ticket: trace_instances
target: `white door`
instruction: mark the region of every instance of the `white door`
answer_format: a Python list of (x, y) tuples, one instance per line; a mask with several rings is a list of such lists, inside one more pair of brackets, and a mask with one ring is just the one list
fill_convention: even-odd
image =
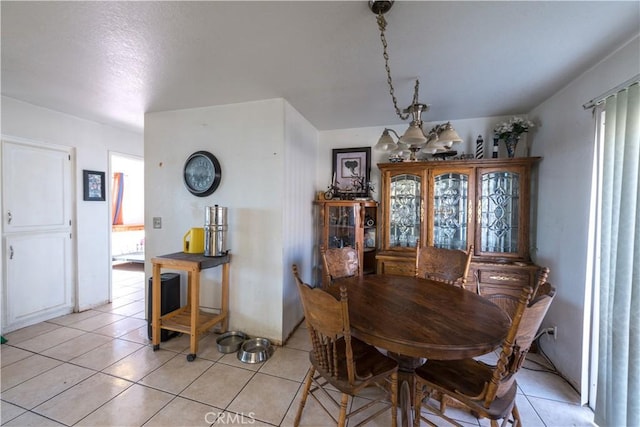
[(3, 220), (2, 224), (4, 285), (3, 290), (3, 331), (9, 331), (71, 312), (74, 304), (72, 265), (73, 260), (72, 247), (72, 185), (71, 148), (8, 138), (2, 138), (2, 202)]

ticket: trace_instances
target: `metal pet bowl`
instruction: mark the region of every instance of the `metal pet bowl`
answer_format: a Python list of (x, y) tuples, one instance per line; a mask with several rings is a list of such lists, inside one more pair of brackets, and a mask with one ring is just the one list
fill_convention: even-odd
[(251, 364), (265, 362), (273, 353), (273, 348), (269, 340), (265, 338), (254, 338), (245, 341), (238, 352), (237, 356), (240, 361), (244, 363), (249, 363)]
[(236, 331), (232, 331), (221, 334), (216, 340), (218, 351), (222, 353), (232, 353), (237, 352), (240, 348), (243, 342), (248, 339), (248, 336), (242, 332)]

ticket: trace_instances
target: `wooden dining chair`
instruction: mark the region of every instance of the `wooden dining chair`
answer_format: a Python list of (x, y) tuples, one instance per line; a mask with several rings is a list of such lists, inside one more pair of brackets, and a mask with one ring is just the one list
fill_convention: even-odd
[[(300, 279), (297, 266), (293, 265), (292, 269), (298, 288), (312, 345), (309, 357), (311, 366), (305, 380), (304, 388), (294, 423), (294, 427), (300, 424), (302, 413), (309, 395), (319, 404), (338, 426), (344, 426), (351, 417), (370, 409), (376, 411), (356, 425), (362, 425), (390, 409), (391, 413), (392, 426), (397, 426), (397, 400), (398, 362), (382, 354), (374, 347), (351, 336), (348, 309), (347, 289), (341, 286), (341, 296), (339, 301), (321, 288), (311, 288)], [(382, 396), (347, 414), (349, 399), (356, 396), (364, 389), (374, 385), (378, 386), (384, 392)], [(338, 403), (327, 391), (328, 386), (341, 392), (341, 399)], [(332, 403), (339, 410), (337, 419), (325, 404)], [(321, 399), (315, 394), (321, 394)]]
[[(445, 415), (446, 404), (452, 399), (460, 403), (479, 418), (489, 418), (492, 427), (498, 427), (498, 420), (503, 419), (502, 426), (512, 421), (514, 426), (522, 425), (515, 400), (517, 387), (516, 375), (523, 363), (543, 319), (555, 295), (555, 288), (549, 285), (547, 293), (540, 293), (529, 303), (533, 290), (530, 286), (523, 289), (507, 336), (503, 342), (497, 364), (493, 366), (474, 359), (447, 361), (430, 360), (415, 370), (414, 426), (419, 426), (421, 418), (426, 420), (420, 411), (423, 407), (455, 425), (460, 425)], [(441, 402), (439, 407), (432, 404), (431, 399)], [(514, 420), (509, 420), (510, 415)]]
[(323, 285), (326, 286), (333, 283), (339, 279), (358, 275), (362, 275), (362, 266), (360, 265), (357, 244), (352, 247), (348, 246), (340, 248), (333, 248), (325, 249), (323, 245), (320, 248), (324, 269), (324, 276)]
[[(513, 319), (518, 306), (519, 299), (513, 295), (497, 292), (486, 292), (481, 295), (496, 304), (508, 314), (510, 319)], [(532, 293), (532, 300), (534, 300), (538, 294), (543, 295), (548, 293), (551, 286), (547, 281), (550, 269), (546, 267), (541, 267), (537, 274), (536, 282), (534, 285)]]
[(532, 295), (533, 295), (532, 299), (535, 299), (537, 295), (541, 295), (548, 294), (550, 290), (550, 284), (547, 282), (550, 271), (549, 267), (540, 267), (537, 273), (536, 282), (535, 286), (534, 286)]
[(415, 276), (417, 277), (430, 279), (462, 287), (466, 284), (469, 268), (474, 247), (471, 245), (468, 251), (456, 250), (440, 248), (429, 246), (421, 247), (418, 243), (415, 265)]

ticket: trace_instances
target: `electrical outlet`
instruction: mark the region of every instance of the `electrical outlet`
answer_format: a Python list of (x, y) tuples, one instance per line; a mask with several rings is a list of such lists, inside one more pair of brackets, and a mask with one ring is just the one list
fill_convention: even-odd
[(153, 228), (156, 229), (161, 229), (162, 227), (162, 218), (160, 217), (153, 217)]

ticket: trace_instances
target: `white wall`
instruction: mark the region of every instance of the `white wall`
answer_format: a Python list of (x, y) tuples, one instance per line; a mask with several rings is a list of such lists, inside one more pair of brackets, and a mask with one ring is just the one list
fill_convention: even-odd
[[(330, 183), (332, 175), (332, 150), (337, 148), (372, 147), (377, 143), (385, 127), (390, 128), (402, 135), (409, 125), (408, 121), (405, 125), (382, 126), (374, 127), (333, 130), (320, 132), (320, 141), (318, 151), (316, 185), (319, 190), (326, 190)], [(464, 141), (452, 147), (460, 154), (475, 153), (476, 140), (479, 135), (483, 136), (485, 146), (484, 151), (485, 158), (491, 158), (493, 127), (497, 124), (510, 118), (512, 116), (496, 116), (498, 117), (477, 118), (451, 121), (452, 126)], [(379, 152), (371, 148), (371, 180), (375, 189), (373, 199), (380, 201), (380, 174), (377, 164), (388, 162), (388, 153)], [(517, 149), (516, 156), (525, 156), (526, 152), (527, 137), (525, 133)], [(506, 150), (503, 143), (499, 144), (499, 157), (506, 157)], [(425, 122), (422, 129), (429, 130), (437, 123), (433, 122)]]
[[(283, 340), (283, 316), (284, 274), (291, 275), (284, 262), (289, 243), (288, 233), (306, 233), (298, 229), (303, 223), (285, 225), (283, 215), (288, 186), (286, 178), (288, 150), (303, 148), (301, 153), (290, 156), (295, 161), (315, 156), (315, 148), (308, 142), (313, 129), (299, 117), (293, 117), (296, 123), (285, 127), (285, 121), (291, 111), (283, 98), (238, 104), (154, 113), (145, 115), (145, 220), (147, 275), (151, 273), (150, 257), (181, 251), (183, 235), (190, 227), (203, 227), (205, 207), (217, 204), (228, 208), (228, 247), (232, 258), (230, 272), (230, 328), (270, 339), (277, 343)], [(221, 185), (212, 195), (201, 198), (192, 195), (185, 188), (182, 177), (184, 163), (189, 154), (199, 150), (209, 150), (220, 162), (222, 173)], [(202, 302), (204, 306), (219, 307), (221, 268), (204, 270), (201, 276)], [(299, 178), (304, 189), (296, 194), (304, 194), (313, 182), (311, 177), (306, 184), (304, 175)], [(162, 217), (162, 229), (152, 229), (153, 217)], [(295, 139), (298, 134), (303, 135), (303, 145), (297, 148)], [(287, 140), (284, 132), (291, 132)]]
[(1, 132), (5, 135), (72, 147), (75, 151), (75, 201), (74, 205), (76, 220), (75, 228), (77, 257), (76, 278), (78, 290), (76, 304), (80, 311), (108, 302), (110, 285), (111, 265), (109, 246), (109, 237), (111, 228), (109, 220), (109, 202), (87, 202), (82, 200), (82, 170), (87, 169), (107, 172), (109, 161), (108, 151), (112, 150), (138, 156), (143, 154), (143, 138), (142, 134), (82, 119), (3, 96), (1, 100)]
[(537, 263), (551, 267), (550, 281), (557, 287), (557, 295), (546, 317), (544, 325), (558, 325), (558, 340), (543, 340), (543, 347), (561, 372), (586, 396), (587, 384), (581, 384), (581, 376), (584, 365), (583, 351), (587, 342), (583, 340), (583, 332), (590, 327), (584, 323), (586, 288), (587, 252), (592, 163), (594, 154), (594, 120), (590, 110), (584, 110), (582, 105), (640, 72), (640, 38), (636, 38), (576, 79), (563, 89), (530, 112), (529, 116), (543, 125), (534, 133), (533, 154), (544, 156), (539, 169), (538, 221), (537, 226), (538, 240)]
[(312, 256), (314, 244), (313, 226), (314, 222), (312, 204), (315, 194), (315, 179), (316, 173), (315, 166), (317, 154), (318, 132), (310, 123), (288, 104), (285, 104), (285, 138), (286, 156), (284, 173), (285, 187), (285, 197), (283, 201), (284, 258), (283, 271), (284, 280), (283, 293), (283, 340), (285, 340), (304, 317), (298, 294), (297, 286), (293, 277), (291, 267), (294, 263), (298, 265), (302, 280), (306, 283), (311, 283), (312, 271)]

